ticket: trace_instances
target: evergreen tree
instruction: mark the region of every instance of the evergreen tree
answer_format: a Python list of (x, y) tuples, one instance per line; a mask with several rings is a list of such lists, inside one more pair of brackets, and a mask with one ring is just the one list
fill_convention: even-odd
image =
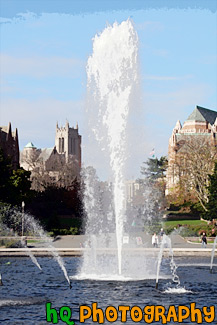
[(156, 158), (150, 158), (143, 164), (146, 164), (146, 167), (141, 167), (141, 174), (147, 177), (150, 181), (154, 181), (161, 178), (164, 178), (167, 167), (168, 162), (167, 157), (163, 156), (160, 159)]
[(217, 217), (217, 162), (215, 162), (215, 166), (214, 171), (212, 175), (209, 175), (209, 179), (208, 194), (208, 202), (206, 206), (207, 210), (208, 211), (204, 214), (204, 218), (208, 220), (216, 219)]

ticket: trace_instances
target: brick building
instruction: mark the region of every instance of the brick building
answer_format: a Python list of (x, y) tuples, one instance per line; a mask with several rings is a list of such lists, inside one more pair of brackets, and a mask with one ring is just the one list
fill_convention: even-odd
[(166, 195), (170, 194), (173, 190), (179, 181), (180, 177), (175, 163), (181, 154), (183, 155), (186, 149), (186, 142), (193, 140), (195, 144), (199, 141), (203, 141), (213, 147), (217, 147), (217, 112), (209, 109), (198, 106), (196, 106), (194, 110), (187, 119), (182, 126), (179, 120), (177, 122), (172, 132), (172, 134), (169, 140), (168, 157), (168, 166), (166, 182)]

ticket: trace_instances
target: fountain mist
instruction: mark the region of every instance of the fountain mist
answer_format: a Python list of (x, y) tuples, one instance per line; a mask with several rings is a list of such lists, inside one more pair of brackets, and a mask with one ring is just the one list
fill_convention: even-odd
[(100, 182), (95, 169), (91, 166), (83, 170), (84, 190), (84, 204), (87, 217), (85, 230), (87, 238), (80, 271), (76, 278), (82, 279), (86, 278), (104, 280), (135, 280), (156, 278), (157, 270), (157, 250), (150, 249), (142, 240), (144, 236), (144, 224), (143, 215), (145, 215), (147, 226), (150, 222), (150, 216), (157, 220), (156, 213), (154, 214), (156, 200), (153, 200), (151, 190), (147, 191), (146, 183), (143, 184), (146, 190), (142, 193), (144, 209), (138, 209), (127, 205), (125, 194), (125, 179), (124, 174), (127, 155), (126, 145), (128, 116), (133, 98), (138, 85), (138, 38), (131, 21), (127, 20), (118, 25), (108, 26), (100, 35), (96, 35), (93, 41), (93, 54), (88, 58), (87, 68), (88, 112), (90, 125), (101, 151), (101, 156), (94, 155), (95, 160), (104, 157), (104, 167), (109, 162), (107, 173), (109, 174), (111, 182), (107, 183)]
[(216, 236), (213, 244), (213, 245), (211, 257), (210, 267), (210, 271), (212, 274), (213, 262), (215, 253), (215, 249), (217, 242), (217, 238)]
[[(26, 213), (22, 213), (15, 209), (7, 209), (7, 217), (6, 219), (8, 224), (10, 224), (10, 228), (13, 229), (19, 228), (22, 220), (23, 220), (23, 224), (25, 229), (25, 235), (29, 235), (39, 237), (44, 243), (46, 247), (48, 247), (53, 257), (59, 265), (68, 283), (70, 284), (70, 281), (63, 260), (59, 255), (55, 247), (51, 243), (52, 239), (47, 236), (46, 233), (37, 220), (35, 220), (33, 216)], [(20, 237), (21, 242), (22, 246), (26, 248), (26, 253), (31, 259), (34, 264), (41, 270), (41, 267), (36, 258), (26, 244), (23, 237)], [(1, 228), (8, 231), (7, 232), (6, 236), (12, 232), (8, 228), (4, 223), (0, 222)], [(17, 237), (16, 232), (11, 233)]]
[[(130, 20), (122, 22), (119, 26), (116, 22), (113, 26), (108, 26), (100, 35), (96, 35), (93, 41), (93, 54), (89, 57), (87, 65), (87, 84), (89, 100), (89, 113), (96, 116), (93, 131), (102, 149), (107, 151), (109, 158), (113, 192), (113, 199), (118, 257), (118, 273), (121, 274), (122, 266), (122, 247), (125, 212), (125, 197), (124, 168), (126, 156), (126, 128), (129, 109), (130, 97), (138, 78), (137, 71), (137, 64), (138, 38), (136, 33)], [(87, 213), (91, 215), (90, 210), (86, 203)], [(89, 190), (89, 196), (91, 191), (89, 186), (86, 181), (86, 185)], [(91, 222), (91, 216), (88, 222)]]

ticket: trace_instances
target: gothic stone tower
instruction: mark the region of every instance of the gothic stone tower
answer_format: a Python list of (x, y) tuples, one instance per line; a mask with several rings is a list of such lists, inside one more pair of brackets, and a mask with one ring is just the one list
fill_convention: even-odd
[(57, 152), (64, 155), (66, 160), (66, 163), (70, 161), (71, 159), (75, 159), (78, 163), (79, 167), (81, 167), (81, 135), (79, 135), (78, 130), (78, 124), (74, 129), (73, 127), (69, 127), (69, 125), (68, 121), (67, 121), (64, 127), (59, 127), (57, 122), (56, 128), (55, 143), (55, 144)]
[(12, 165), (13, 169), (17, 169), (19, 166), (19, 149), (18, 132), (17, 127), (15, 131), (16, 132), (12, 132), (11, 124), (9, 121), (8, 127), (6, 126), (0, 126), (0, 147), (3, 151), (5, 156), (11, 158)]

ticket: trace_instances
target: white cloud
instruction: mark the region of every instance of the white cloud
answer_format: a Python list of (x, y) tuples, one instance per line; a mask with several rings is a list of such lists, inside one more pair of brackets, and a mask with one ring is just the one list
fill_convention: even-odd
[(12, 18), (10, 18), (0, 17), (0, 24), (9, 23), (16, 23), (27, 20), (34, 20), (38, 17), (37, 14), (28, 11), (23, 13), (18, 13)]
[[(176, 121), (180, 119), (182, 123), (194, 109), (195, 105), (199, 105), (211, 108), (206, 104), (212, 91), (206, 84), (191, 85), (188, 84), (172, 92), (165, 92), (161, 93), (153, 92), (148, 92), (144, 94), (142, 110), (138, 110), (136, 103), (130, 113), (127, 133), (128, 133), (129, 152), (130, 156), (127, 163), (127, 178), (139, 177), (140, 168), (142, 164), (149, 156), (150, 151), (154, 148), (158, 157), (167, 154), (168, 141)], [(106, 170), (106, 163), (103, 156), (99, 155), (95, 155), (96, 149), (93, 139), (88, 139), (88, 131), (85, 110), (85, 103), (82, 101), (59, 101), (51, 98), (32, 101), (24, 99), (4, 99), (1, 103), (1, 125), (7, 125), (10, 120), (13, 128), (18, 128), (20, 144), (21, 149), (25, 146), (27, 142), (32, 141), (36, 147), (50, 147), (54, 146), (56, 121), (60, 124), (64, 125), (67, 118), (71, 126), (75, 126), (77, 121), (79, 125), (79, 131), (82, 136), (82, 143), (84, 146), (82, 157), (86, 164), (93, 164), (104, 178), (108, 176)]]
[(9, 75), (15, 75), (28, 76), (36, 78), (52, 77), (57, 76), (71, 77), (75, 77), (79, 75), (81, 68), (84, 68), (85, 64), (82, 60), (71, 58), (59, 57), (55, 56), (51, 57), (40, 57), (36, 56), (26, 57), (17, 57), (5, 54), (1, 54), (0, 56), (1, 74), (3, 78)]
[(143, 79), (148, 80), (165, 81), (176, 81), (180, 80), (189, 79), (193, 78), (193, 75), (176, 76), (165, 76), (149, 75), (144, 75)]
[(148, 148), (155, 147), (157, 156), (167, 155), (168, 141), (177, 120), (181, 120), (182, 124), (194, 109), (196, 105), (202, 106), (213, 109), (206, 104), (213, 90), (207, 84), (188, 84), (174, 91), (161, 93), (153, 92), (146, 92), (144, 95), (144, 109), (145, 113), (144, 126), (148, 138), (152, 142)]
[(146, 113), (153, 113), (157, 116), (162, 120), (170, 121), (175, 118), (175, 121), (180, 118), (180, 113), (187, 107), (192, 107), (192, 111), (196, 105), (203, 106), (203, 103), (207, 101), (212, 92), (212, 90), (208, 85), (204, 84), (187, 84), (173, 91), (160, 93), (154, 92), (146, 92), (144, 95), (144, 102), (146, 109)]
[(1, 108), (0, 113), (1, 121), (1, 125), (8, 125), (8, 121), (12, 122), (12, 128), (18, 128), (20, 144), (21, 150), (27, 142), (31, 141), (38, 147), (50, 147), (54, 146), (56, 121), (58, 121), (60, 126), (65, 124), (67, 118), (71, 126), (75, 126), (78, 121), (79, 126), (83, 125), (84, 109), (84, 104), (81, 100), (77, 102), (73, 101), (61, 101), (53, 99), (43, 99), (32, 101), (24, 99), (9, 99), (1, 101)]
[(201, 57), (200, 56), (197, 60), (198, 63), (203, 64), (212, 64), (216, 65), (217, 63), (217, 55), (213, 54), (214, 55), (208, 55)]
[(140, 31), (144, 30), (145, 31), (151, 32), (149, 31), (162, 31), (164, 29), (164, 25), (159, 21), (143, 21), (145, 22), (135, 24), (135, 26), (136, 30)]
[(165, 49), (152, 49), (152, 53), (156, 56), (165, 57), (163, 58), (168, 58), (169, 56), (169, 51)]

